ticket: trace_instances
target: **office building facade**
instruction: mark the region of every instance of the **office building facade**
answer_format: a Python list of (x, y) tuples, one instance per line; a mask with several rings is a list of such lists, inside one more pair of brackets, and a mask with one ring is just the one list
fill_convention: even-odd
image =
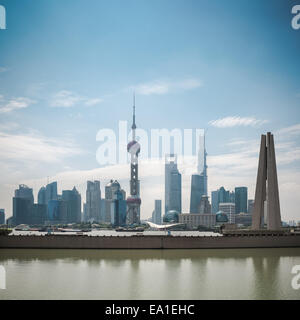
[(235, 206), (236, 214), (242, 213), (246, 213), (248, 212), (247, 208), (248, 200), (248, 191), (247, 187), (236, 187), (235, 190)]
[(174, 210), (180, 213), (182, 209), (181, 202), (181, 175), (178, 170), (177, 165), (177, 156), (173, 154), (166, 156), (165, 161), (165, 215), (169, 211)]

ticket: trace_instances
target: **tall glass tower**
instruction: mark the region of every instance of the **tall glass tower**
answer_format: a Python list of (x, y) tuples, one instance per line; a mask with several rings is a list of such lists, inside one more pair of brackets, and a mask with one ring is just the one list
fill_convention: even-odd
[(199, 213), (200, 203), (202, 196), (207, 196), (207, 168), (206, 157), (207, 155), (205, 145), (205, 134), (199, 136), (199, 143), (198, 160), (197, 173), (192, 175), (191, 182), (191, 186), (190, 209), (190, 213)]
[(166, 155), (165, 160), (165, 215), (171, 210), (175, 210), (180, 214), (182, 209), (181, 204), (181, 175), (178, 170), (177, 165), (177, 155), (173, 154), (169, 154), (171, 155)]
[(136, 134), (135, 129), (136, 131), (135, 114), (135, 97), (134, 95), (133, 107), (133, 111), (132, 134), (132, 141), (127, 144), (127, 150), (130, 155), (131, 159), (131, 170), (130, 191), (130, 195), (127, 199), (127, 224), (140, 224), (140, 207), (141, 203), (140, 194), (140, 182), (138, 178), (138, 156), (140, 152), (140, 144), (136, 140)]

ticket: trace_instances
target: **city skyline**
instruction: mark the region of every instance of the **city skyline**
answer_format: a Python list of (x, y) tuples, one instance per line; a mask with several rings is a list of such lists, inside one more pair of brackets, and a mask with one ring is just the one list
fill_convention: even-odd
[[(11, 196), (18, 185), (24, 183), (33, 188), (36, 200), (38, 190), (48, 180), (57, 181), (60, 189), (71, 190), (74, 185), (84, 198), (86, 181), (100, 179), (102, 187), (112, 179), (117, 179), (129, 195), (128, 164), (99, 168), (95, 155), (100, 143), (95, 138), (100, 128), (109, 128), (115, 131), (119, 120), (130, 120), (131, 91), (136, 91), (139, 110), (139, 127), (148, 131), (154, 128), (203, 128), (207, 130), (206, 138), (208, 170), (208, 194), (222, 186), (231, 190), (238, 186), (248, 186), (249, 198), (254, 198), (254, 192), (261, 132), (273, 131), (275, 141), (282, 220), (299, 220), (300, 200), (294, 195), (300, 192), (300, 122), (299, 118), (300, 80), (297, 66), (299, 47), (299, 33), (291, 28), (291, 6), (277, 2), (270, 4), (256, 1), (250, 3), (233, 1), (213, 3), (192, 1), (187, 5), (179, 1), (151, 2), (131, 1), (126, 5), (119, 1), (117, 5), (90, 0), (88, 7), (84, 2), (54, 1), (42, 4), (30, 0), (25, 3), (14, 1), (2, 1), (7, 13), (7, 29), (0, 32), (1, 53), (0, 68), (0, 168), (3, 176), (0, 185), (0, 207), (4, 209), (8, 218), (12, 213)], [(151, 217), (154, 199), (163, 199), (163, 163), (139, 161), (139, 170), (141, 180), (142, 218)], [(189, 212), (190, 176), (198, 169), (187, 164), (177, 166), (182, 175), (182, 212)], [(256, 16), (255, 25), (251, 19)], [(208, 19), (213, 13), (214, 19)]]

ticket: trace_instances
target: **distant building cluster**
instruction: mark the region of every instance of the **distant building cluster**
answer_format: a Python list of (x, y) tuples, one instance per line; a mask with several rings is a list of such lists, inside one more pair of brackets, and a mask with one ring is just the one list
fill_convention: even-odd
[(189, 213), (182, 213), (181, 200), (181, 174), (177, 167), (177, 158), (175, 154), (167, 155), (165, 161), (165, 213), (163, 219), (164, 223), (178, 222), (186, 225), (187, 228), (194, 229), (203, 227), (207, 228), (211, 228), (219, 224), (229, 223), (230, 224), (239, 224), (245, 226), (250, 226), (251, 224), (254, 200), (248, 200), (248, 191), (247, 187), (236, 187), (234, 191), (225, 190), (223, 186), (216, 190), (211, 192), (211, 204), (209, 200), (207, 184), (208, 180), (207, 171), (207, 163), (206, 159), (207, 155), (205, 145), (205, 135), (200, 136), (199, 145), (197, 173), (191, 175), (190, 208)]

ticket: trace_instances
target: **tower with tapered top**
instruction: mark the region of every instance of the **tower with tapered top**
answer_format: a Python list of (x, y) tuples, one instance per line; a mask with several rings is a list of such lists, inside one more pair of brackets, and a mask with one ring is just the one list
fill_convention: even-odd
[(129, 142), (127, 146), (127, 150), (130, 155), (131, 163), (130, 195), (127, 199), (127, 224), (131, 225), (132, 224), (140, 224), (140, 207), (141, 203), (140, 194), (140, 183), (138, 177), (138, 156), (140, 152), (140, 144), (136, 140), (136, 134), (135, 129), (136, 131), (135, 114), (135, 96), (134, 94), (133, 103), (133, 117), (132, 128), (132, 141)]

